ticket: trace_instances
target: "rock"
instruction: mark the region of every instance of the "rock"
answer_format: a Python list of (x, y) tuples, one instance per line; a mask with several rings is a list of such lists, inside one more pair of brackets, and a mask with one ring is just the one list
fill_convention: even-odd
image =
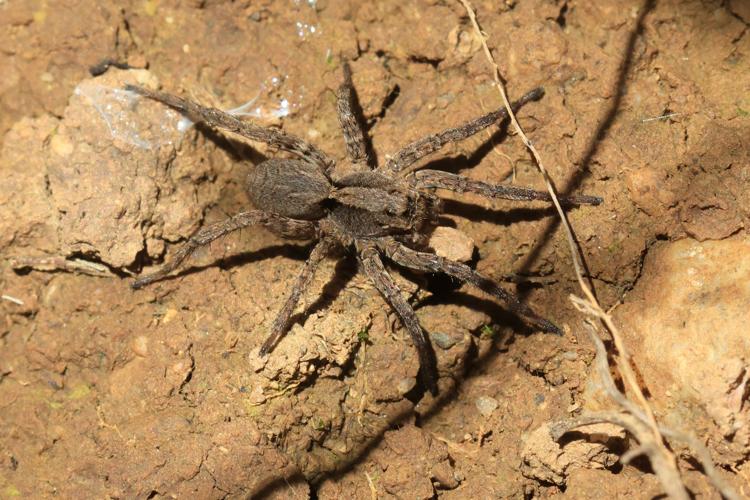
[(644, 167), (634, 169), (626, 173), (626, 183), (630, 197), (643, 211), (650, 215), (659, 216), (664, 216), (668, 208), (674, 206), (677, 201), (677, 197), (673, 191), (669, 189), (669, 185), (666, 173), (653, 168)]
[(438, 484), (447, 488), (454, 487), (455, 482), (450, 479), (453, 475), (453, 469), (450, 464), (446, 446), (442, 443), (431, 438), (428, 433), (412, 425), (407, 425), (397, 431), (385, 432), (384, 439), (387, 453), (380, 450), (376, 459), (385, 470), (382, 474), (381, 479), (384, 491), (398, 498), (418, 498), (422, 499), (434, 498), (434, 488), (430, 478), (434, 479)]
[(434, 249), (436, 254), (442, 257), (456, 261), (463, 262), (468, 262), (472, 260), (475, 244), (473, 240), (464, 233), (454, 228), (439, 226), (433, 232), (430, 238), (429, 246)]
[(717, 196), (691, 201), (684, 206), (681, 211), (682, 225), (688, 235), (700, 241), (724, 239), (742, 229), (744, 225), (740, 209), (733, 200)]
[(623, 305), (616, 310), (615, 319), (622, 331), (634, 361), (651, 396), (652, 403), (665, 424), (680, 429), (707, 429), (708, 444), (718, 461), (726, 465), (735, 464), (745, 459), (750, 451), (750, 405), (746, 403), (750, 368), (750, 338), (747, 334), (750, 320), (750, 260), (750, 238), (744, 236), (720, 241), (699, 242), (689, 239), (655, 246), (647, 256), (641, 278)]
[(149, 338), (144, 335), (139, 335), (132, 340), (131, 345), (131, 349), (136, 355), (140, 357), (144, 357), (148, 356), (149, 352)]
[(433, 481), (435, 481), (437, 487), (444, 489), (452, 489), (457, 487), (459, 483), (454, 470), (449, 460), (445, 460), (433, 466), (431, 473)]
[(576, 440), (562, 446), (551, 438), (549, 424), (545, 424), (524, 437), (521, 451), (522, 465), (522, 473), (526, 477), (562, 486), (566, 484), (567, 478), (574, 468), (589, 468), (600, 469), (610, 467), (618, 461), (618, 456), (609, 452), (609, 444), (614, 440), (625, 440), (625, 432), (620, 428), (611, 424), (594, 424), (575, 429), (578, 433), (587, 435), (586, 440)]
[(403, 395), (407, 394), (410, 391), (416, 386), (417, 381), (415, 377), (406, 377), (401, 380), (398, 384), (398, 392)]
[(112, 69), (100, 77), (84, 80), (75, 89), (61, 120), (48, 116), (21, 120), (10, 130), (0, 153), (5, 182), (0, 186), (0, 203), (11, 211), (0, 223), (0, 250), (12, 243), (15, 248), (8, 253), (25, 256), (25, 248), (34, 248), (33, 253), (65, 257), (78, 254), (118, 268), (131, 265), (144, 249), (157, 259), (164, 247), (152, 244), (146, 249), (144, 242), (165, 239), (173, 241), (188, 237), (199, 225), (203, 211), (213, 198), (209, 193), (197, 194), (204, 188), (218, 192), (219, 186), (196, 182), (212, 176), (211, 162), (191, 154), (177, 156), (184, 134), (176, 127), (181, 115), (157, 103), (144, 100), (121, 89), (125, 83), (155, 86), (157, 80), (145, 70), (123, 71)]
[(476, 399), (475, 404), (480, 413), (485, 417), (489, 417), (499, 405), (498, 401), (494, 398), (485, 396), (483, 396)]
[(439, 332), (433, 332), (429, 334), (434, 344), (443, 349), (449, 349), (462, 339), (460, 337), (456, 338), (455, 336), (451, 336), (447, 334)]

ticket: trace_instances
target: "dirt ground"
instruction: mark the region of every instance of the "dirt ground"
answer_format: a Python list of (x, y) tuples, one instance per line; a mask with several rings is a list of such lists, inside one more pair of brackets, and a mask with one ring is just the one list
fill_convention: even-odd
[[(480, 44), (460, 3), (436, 0), (364, 2), (348, 0), (227, 1), (215, 0), (113, 2), (0, 0), (0, 204), (0, 498), (94, 497), (103, 498), (411, 498), (658, 497), (664, 490), (645, 459), (623, 465), (618, 457), (638, 444), (614, 425), (587, 430), (558, 443), (550, 441), (547, 424), (612, 405), (591, 375), (594, 350), (568, 295), (578, 292), (565, 240), (553, 211), (543, 203), (521, 204), (446, 193), (446, 221), (476, 242), (474, 267), (515, 290), (534, 308), (566, 330), (562, 338), (534, 331), (475, 289), (431, 276), (394, 273), (435, 345), (441, 375), (439, 396), (434, 398), (417, 382), (417, 357), (397, 319), (348, 257), (324, 262), (289, 334), (266, 359), (257, 352), (311, 247), (278, 238), (261, 229), (248, 229), (199, 251), (176, 277), (134, 292), (131, 277), (153, 269), (203, 224), (223, 219), (247, 206), (242, 181), (253, 165), (275, 152), (196, 128), (172, 111), (120, 91), (125, 82), (153, 85), (229, 110), (247, 102), (250, 119), (306, 137), (345, 165), (345, 148), (336, 117), (334, 92), (341, 79), (340, 57), (349, 58), (375, 150), (380, 160), (409, 142), (500, 106)], [(750, 189), (750, 3), (743, 1), (475, 0), (478, 16), (513, 98), (541, 84), (547, 94), (519, 111), (519, 119), (541, 153), (560, 193), (586, 192), (604, 197), (604, 205), (570, 210), (570, 219), (600, 300), (622, 328), (639, 375), (660, 422), (694, 434), (707, 446), (722, 476), (741, 496), (750, 495), (750, 340), (747, 336), (750, 296)], [(451, 146), (427, 164), (477, 179), (544, 187), (522, 141), (499, 130)], [(675, 447), (684, 482), (698, 498), (719, 498), (685, 448)]]

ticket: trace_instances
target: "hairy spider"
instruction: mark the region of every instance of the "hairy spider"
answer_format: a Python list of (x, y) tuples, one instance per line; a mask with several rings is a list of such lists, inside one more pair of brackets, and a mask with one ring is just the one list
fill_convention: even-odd
[[(260, 350), (261, 356), (269, 353), (289, 328), (292, 314), (303, 292), (311, 283), (315, 270), (334, 246), (355, 250), (362, 271), (399, 316), (410, 336), (419, 356), (421, 378), (432, 393), (437, 393), (437, 370), (435, 354), (412, 308), (385, 267), (382, 257), (408, 269), (447, 275), (470, 284), (503, 301), (509, 309), (545, 332), (561, 333), (557, 326), (538, 315), (511, 293), (465, 264), (444, 258), (427, 251), (427, 237), (436, 225), (442, 207), (435, 189), (476, 193), (486, 197), (522, 201), (551, 199), (547, 193), (525, 188), (485, 183), (443, 171), (412, 168), (417, 161), (440, 150), (446, 144), (463, 140), (507, 118), (507, 111), (502, 108), (465, 123), (411, 143), (392, 156), (382, 165), (373, 165), (349, 66), (343, 62), (343, 81), (337, 92), (337, 112), (348, 155), (355, 172), (339, 178), (333, 177), (334, 161), (315, 146), (278, 129), (261, 127), (214, 108), (209, 108), (170, 94), (129, 85), (126, 89), (168, 105), (196, 121), (217, 129), (223, 129), (291, 153), (296, 158), (268, 159), (253, 168), (246, 180), (247, 193), (256, 210), (244, 211), (224, 221), (203, 228), (190, 238), (160, 269), (135, 281), (132, 288), (140, 288), (164, 277), (177, 268), (194, 250), (236, 230), (253, 225), (261, 225), (282, 237), (317, 241), (314, 246)], [(600, 204), (602, 198), (580, 195), (561, 199), (566, 204)], [(516, 109), (528, 102), (542, 97), (544, 91), (537, 87), (512, 105)]]

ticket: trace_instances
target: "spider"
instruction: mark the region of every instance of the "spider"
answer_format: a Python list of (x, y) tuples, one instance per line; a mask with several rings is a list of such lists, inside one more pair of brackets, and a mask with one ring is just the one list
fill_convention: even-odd
[[(241, 228), (259, 224), (283, 238), (315, 241), (314, 245), (260, 350), (260, 356), (267, 355), (289, 329), (293, 312), (301, 296), (309, 285), (319, 264), (336, 246), (356, 252), (360, 272), (364, 273), (398, 316), (408, 332), (417, 351), (420, 365), (419, 375), (427, 389), (437, 395), (437, 359), (413, 309), (384, 265), (383, 257), (402, 267), (427, 273), (441, 273), (470, 284), (504, 302), (507, 308), (541, 330), (559, 334), (561, 330), (492, 280), (463, 263), (441, 257), (429, 251), (427, 240), (441, 213), (441, 201), (434, 191), (439, 189), (518, 201), (551, 200), (547, 193), (526, 188), (485, 183), (444, 171), (414, 168), (416, 162), (438, 151), (447, 144), (463, 140), (508, 118), (505, 107), (488, 113), (464, 124), (412, 142), (379, 165), (374, 165), (348, 63), (343, 61), (343, 80), (336, 94), (338, 116), (353, 172), (337, 179), (334, 174), (335, 162), (317, 147), (279, 129), (262, 127), (215, 108), (210, 108), (168, 93), (127, 84), (126, 89), (174, 108), (195, 122), (232, 132), (251, 140), (261, 142), (289, 153), (291, 158), (273, 158), (256, 165), (246, 178), (247, 195), (257, 210), (248, 210), (199, 230), (159, 269), (134, 281), (131, 287), (138, 289), (167, 276), (198, 248)], [(593, 196), (579, 195), (560, 199), (568, 205), (599, 204), (603, 199)], [(512, 105), (516, 109), (543, 96), (544, 90), (537, 87)]]

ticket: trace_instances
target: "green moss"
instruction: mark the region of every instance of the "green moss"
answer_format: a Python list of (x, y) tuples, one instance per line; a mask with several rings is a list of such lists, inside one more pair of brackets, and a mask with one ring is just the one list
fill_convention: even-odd
[(357, 332), (357, 336), (358, 340), (362, 343), (370, 344), (371, 342), (369, 336), (369, 326), (368, 326)]
[(323, 418), (315, 416), (313, 416), (310, 420), (310, 424), (313, 429), (317, 431), (323, 431), (327, 429), (328, 428), (328, 424)]
[(86, 384), (82, 384), (73, 388), (71, 392), (67, 396), (68, 399), (74, 400), (81, 399), (89, 395), (92, 389)]
[(481, 338), (492, 339), (497, 335), (497, 330), (490, 325), (483, 325), (480, 330), (480, 336)]
[(6, 498), (17, 497), (21, 496), (21, 492), (14, 486), (13, 485), (9, 485), (3, 489), (3, 497)]
[(332, 50), (328, 50), (326, 54), (326, 58), (325, 61), (328, 66), (334, 69), (338, 66), (338, 62), (336, 58), (334, 57), (333, 52)]
[(143, 9), (147, 16), (152, 17), (156, 14), (158, 7), (158, 0), (147, 0), (143, 2)]
[(620, 241), (614, 241), (607, 247), (607, 251), (612, 254), (617, 254), (621, 253), (623, 249), (622, 242)]

